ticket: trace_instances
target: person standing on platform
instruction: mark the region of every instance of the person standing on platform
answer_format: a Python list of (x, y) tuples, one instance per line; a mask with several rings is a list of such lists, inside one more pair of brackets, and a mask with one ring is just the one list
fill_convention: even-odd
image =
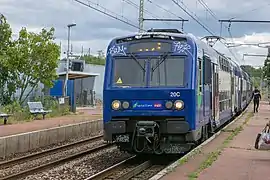
[(254, 113), (257, 112), (258, 112), (259, 104), (261, 99), (261, 95), (259, 90), (258, 90), (256, 86), (254, 92), (253, 90), (253, 95), (254, 109)]

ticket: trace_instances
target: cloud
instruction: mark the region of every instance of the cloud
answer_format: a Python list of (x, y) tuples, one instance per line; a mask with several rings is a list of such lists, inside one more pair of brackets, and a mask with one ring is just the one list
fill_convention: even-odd
[[(263, 66), (264, 62), (264, 61), (268, 53), (268, 48), (265, 48), (259, 47), (255, 45), (245, 45), (228, 49), (223, 45), (221, 43), (217, 43), (214, 47), (221, 52), (223, 52), (228, 56), (234, 59), (232, 53), (228, 50), (230, 49), (235, 55), (237, 57), (238, 63), (243, 64), (250, 65), (258, 67), (259, 66)], [(229, 39), (228, 38), (228, 43), (229, 41), (241, 44), (250, 44), (255, 43), (253, 44), (259, 43), (270, 42), (270, 33), (252, 33), (252, 34), (237, 38)], [(261, 55), (266, 56), (264, 57), (260, 57), (248, 56), (250, 55)], [(269, 45), (270, 43), (269, 44), (265, 44), (265, 45)], [(242, 55), (247, 54), (244, 56)]]
[[(44, 27), (55, 27), (56, 33), (57, 43), (62, 42), (63, 51), (66, 51), (67, 33), (67, 24), (75, 22), (77, 26), (72, 28), (71, 33), (71, 37), (73, 49), (76, 53), (80, 53), (83, 45), (85, 50), (90, 48), (92, 53), (96, 54), (97, 51), (101, 49), (105, 51), (110, 40), (117, 36), (127, 35), (136, 31), (137, 29), (94, 10), (78, 3), (73, 0), (0, 0), (0, 12), (6, 16), (14, 31), (15, 37), (22, 26), (26, 26), (31, 31), (37, 32)], [(183, 8), (196, 18), (215, 34), (220, 34), (226, 38), (231, 37), (227, 29), (228, 23), (223, 23), (222, 31), (220, 31), (220, 24), (217, 19), (223, 18), (226, 19), (234, 17), (237, 19), (250, 19), (254, 20), (265, 19), (269, 16), (269, 12), (270, 4), (268, 0), (258, 0), (254, 1), (238, 0), (203, 0), (214, 14), (214, 18), (198, 0), (193, 1), (187, 0), (177, 0)], [(144, 15), (148, 18), (176, 18), (179, 16), (190, 21), (184, 24), (184, 32), (190, 32), (195, 35), (201, 37), (210, 34), (188, 15), (171, 1), (157, 0), (145, 0), (145, 10)], [(138, 27), (138, 8), (139, 0), (115, 0), (111, 1), (105, 0), (80, 0), (87, 3), (91, 2), (92, 6), (114, 15), (121, 19), (128, 21)], [(231, 33), (234, 38), (234, 42), (242, 41), (247, 42), (270, 41), (269, 24), (232, 23), (231, 28)], [(267, 49), (259, 48), (248, 46), (247, 47), (241, 46), (230, 50), (235, 53), (238, 59), (242, 59), (242, 53), (267, 54)], [(145, 22), (144, 26), (146, 30), (153, 27), (160, 28), (181, 28), (181, 23), (177, 22), (168, 23), (156, 22)], [(264, 58), (254, 57), (245, 57), (245, 64), (262, 64)], [(231, 56), (231, 53), (221, 44), (217, 44), (216, 47)]]

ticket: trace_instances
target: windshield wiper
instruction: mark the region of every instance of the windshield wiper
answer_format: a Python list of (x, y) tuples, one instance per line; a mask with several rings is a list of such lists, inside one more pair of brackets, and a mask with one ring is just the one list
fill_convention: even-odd
[(169, 52), (165, 53), (160, 57), (159, 62), (156, 66), (155, 68), (151, 68), (152, 72), (153, 73), (163, 62), (167, 59)]
[(145, 74), (146, 70), (140, 63), (135, 56), (131, 53), (129, 54), (131, 58), (135, 61), (144, 72)]

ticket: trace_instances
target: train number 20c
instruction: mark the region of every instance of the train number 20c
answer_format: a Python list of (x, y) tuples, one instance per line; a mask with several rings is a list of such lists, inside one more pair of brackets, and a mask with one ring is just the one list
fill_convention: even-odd
[(180, 97), (180, 92), (170, 92), (170, 97)]

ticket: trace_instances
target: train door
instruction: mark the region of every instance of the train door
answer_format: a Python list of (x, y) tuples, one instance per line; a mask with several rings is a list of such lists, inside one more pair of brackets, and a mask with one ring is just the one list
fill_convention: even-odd
[(234, 71), (232, 71), (231, 74), (231, 104), (230, 104), (232, 109), (232, 113), (234, 116), (235, 112), (235, 78)]
[(236, 75), (234, 79), (235, 79), (234, 83), (235, 81), (235, 108), (236, 112), (235, 113), (239, 112), (238, 111), (238, 105), (239, 107), (238, 98), (238, 93), (239, 85), (238, 87), (239, 83), (238, 85), (239, 79), (238, 75), (237, 77)]
[(238, 111), (241, 111), (241, 95), (242, 97), (241, 92), (241, 79), (242, 78), (238, 77)]
[(242, 104), (243, 98), (243, 78), (240, 78), (240, 95), (239, 99), (240, 103), (239, 101), (240, 105), (241, 111), (242, 109), (243, 102)]
[(208, 122), (212, 115), (211, 111), (212, 107), (211, 98), (212, 90), (212, 70), (211, 66), (212, 64), (211, 60), (209, 56), (205, 54), (203, 57), (204, 61), (203, 70), (203, 76), (204, 94), (204, 115), (205, 117)]
[[(199, 111), (200, 112), (202, 111), (202, 100), (203, 92), (203, 88), (202, 83), (203, 85), (202, 72), (202, 59), (200, 58), (198, 58), (197, 76), (198, 78), (197, 84), (198, 82), (197, 87), (198, 87), (197, 94), (197, 101), (198, 107), (197, 107)], [(201, 117), (198, 118), (201, 120)], [(200, 114), (202, 113), (198, 113)]]
[(198, 113), (199, 117), (199, 121), (200, 123), (203, 119), (203, 112), (202, 114), (203, 110), (203, 76), (202, 78), (203, 74), (203, 63), (201, 58), (198, 58), (197, 75), (198, 80), (197, 81), (197, 88), (198, 86), (197, 93), (197, 106), (199, 114)]
[(213, 90), (212, 97), (212, 108), (213, 106), (212, 110), (213, 120), (214, 120), (216, 125), (217, 125), (220, 123), (218, 122), (219, 118), (219, 69), (217, 65), (215, 64), (213, 64), (212, 69), (213, 67), (212, 72), (213, 76), (212, 83)]

